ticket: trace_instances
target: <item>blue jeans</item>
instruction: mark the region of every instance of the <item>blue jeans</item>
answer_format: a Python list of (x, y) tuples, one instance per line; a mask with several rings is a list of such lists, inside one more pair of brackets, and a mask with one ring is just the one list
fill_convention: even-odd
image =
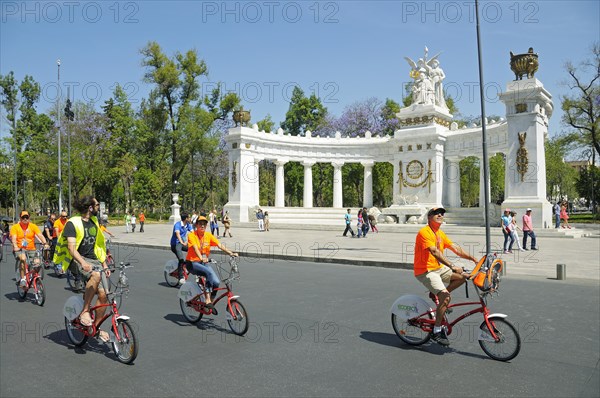
[(559, 228), (560, 226), (560, 214), (555, 214), (555, 228)]
[(524, 236), (523, 237), (523, 248), (526, 249), (526, 244), (528, 235), (531, 236), (531, 248), (534, 249), (537, 247), (536, 243), (536, 236), (534, 232), (535, 231), (523, 231)]
[(208, 292), (212, 292), (214, 288), (218, 288), (220, 281), (217, 275), (210, 265), (199, 262), (192, 262), (192, 268), (190, 272), (195, 275), (200, 275), (206, 277), (206, 287)]
[[(505, 229), (504, 228), (502, 229), (504, 236), (504, 243), (503, 245), (504, 251), (511, 251), (514, 242), (514, 238), (512, 235), (512, 234), (507, 233)], [(508, 240), (510, 239), (510, 244), (508, 244)]]

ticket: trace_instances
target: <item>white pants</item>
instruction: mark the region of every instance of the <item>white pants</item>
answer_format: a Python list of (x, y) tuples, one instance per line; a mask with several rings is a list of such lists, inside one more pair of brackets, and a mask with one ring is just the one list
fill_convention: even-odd
[(264, 229), (264, 221), (263, 219), (259, 219), (258, 222), (258, 227), (259, 231), (263, 231)]

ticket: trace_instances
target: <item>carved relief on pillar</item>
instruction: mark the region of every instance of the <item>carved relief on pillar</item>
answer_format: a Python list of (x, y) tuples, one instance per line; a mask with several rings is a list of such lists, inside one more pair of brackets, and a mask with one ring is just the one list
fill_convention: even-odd
[(528, 152), (525, 146), (526, 137), (527, 133), (525, 132), (518, 132), (518, 138), (520, 146), (517, 152), (517, 156), (516, 161), (517, 170), (521, 177), (521, 182), (524, 182), (524, 177), (528, 170)]
[(233, 161), (232, 163), (231, 180), (234, 192), (237, 186), (237, 179), (238, 173), (237, 171), (238, 163), (237, 161)]
[(428, 185), (429, 193), (431, 193), (432, 176), (431, 159), (429, 159), (427, 165), (427, 169), (421, 161), (417, 160), (413, 160), (407, 163), (405, 171), (401, 160), (399, 163), (399, 171), (398, 176), (399, 192), (402, 193), (402, 187), (407, 187), (416, 188)]

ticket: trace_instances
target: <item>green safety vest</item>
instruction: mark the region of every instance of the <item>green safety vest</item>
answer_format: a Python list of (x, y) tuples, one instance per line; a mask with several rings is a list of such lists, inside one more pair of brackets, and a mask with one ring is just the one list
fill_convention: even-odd
[[(63, 236), (64, 229), (59, 238), (58, 238), (53, 259), (54, 264), (60, 264), (65, 273), (73, 260), (73, 258), (68, 249), (68, 245), (67, 238)], [(96, 226), (98, 232), (96, 238), (94, 250), (97, 259), (102, 263), (104, 263), (106, 256), (106, 249), (104, 236), (100, 229), (97, 218), (93, 216), (89, 218)], [(74, 225), (76, 232), (76, 250), (78, 249), (84, 237), (84, 230), (82, 218), (80, 216), (76, 216), (69, 219)]]

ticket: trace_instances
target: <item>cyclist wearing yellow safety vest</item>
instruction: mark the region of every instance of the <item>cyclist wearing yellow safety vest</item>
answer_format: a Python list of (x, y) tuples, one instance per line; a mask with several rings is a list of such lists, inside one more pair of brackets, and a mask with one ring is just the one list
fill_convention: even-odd
[[(111, 273), (106, 264), (106, 249), (104, 237), (100, 229), (97, 217), (100, 204), (93, 196), (86, 196), (75, 202), (75, 209), (82, 215), (70, 218), (58, 240), (54, 260), (56, 264), (61, 264), (64, 272), (70, 268), (72, 272), (78, 272), (82, 277), (85, 284), (84, 303), (83, 309), (80, 315), (80, 322), (85, 326), (91, 326), (94, 321), (97, 328), (107, 307), (101, 307), (95, 311), (95, 319), (93, 322), (89, 312), (92, 301), (97, 292), (99, 303), (108, 303), (106, 293), (101, 283), (101, 274), (92, 270), (102, 268), (108, 277)], [(109, 334), (104, 331), (99, 331), (98, 337), (105, 342), (109, 340)]]

